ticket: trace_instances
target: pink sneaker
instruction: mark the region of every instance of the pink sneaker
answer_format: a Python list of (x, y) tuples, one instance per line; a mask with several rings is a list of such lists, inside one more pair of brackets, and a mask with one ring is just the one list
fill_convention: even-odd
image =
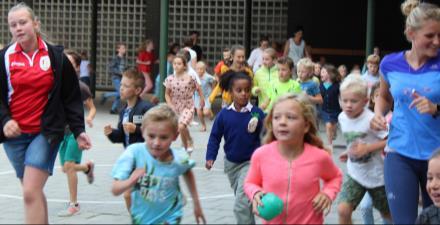
[(59, 212), (58, 215), (60, 217), (68, 217), (76, 215), (80, 213), (80, 207), (78, 203), (74, 204), (75, 203), (69, 203), (67, 209), (65, 209)]
[(87, 176), (87, 180), (89, 184), (92, 184), (94, 181), (94, 163), (93, 161), (89, 161), (85, 164), (88, 166), (88, 170), (86, 174)]

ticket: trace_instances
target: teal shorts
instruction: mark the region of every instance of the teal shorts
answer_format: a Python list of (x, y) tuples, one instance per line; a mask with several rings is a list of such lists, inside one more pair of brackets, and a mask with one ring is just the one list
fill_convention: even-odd
[(67, 134), (69, 135), (65, 135), (63, 140), (60, 144), (59, 150), (60, 162), (63, 167), (65, 162), (74, 162), (78, 164), (81, 163), (82, 155), (82, 150), (79, 149), (76, 139), (75, 139), (73, 134)]

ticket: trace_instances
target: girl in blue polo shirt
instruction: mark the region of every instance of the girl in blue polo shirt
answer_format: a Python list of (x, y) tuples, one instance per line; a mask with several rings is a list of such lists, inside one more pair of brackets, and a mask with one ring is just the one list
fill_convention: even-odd
[(427, 172), (428, 159), (435, 149), (440, 146), (440, 119), (439, 115), (440, 93), (440, 56), (439, 52), (440, 44), (440, 9), (435, 5), (411, 0), (407, 0), (402, 5), (402, 11), (407, 17), (405, 35), (412, 45), (410, 50), (395, 53), (388, 55), (383, 59), (380, 68), (383, 75), (380, 79), (380, 94), (375, 106), (375, 116), (370, 125), (376, 129), (388, 129), (385, 116), (393, 106), (393, 117), (389, 129), (389, 135), (386, 150), (387, 154), (385, 160), (385, 185), (393, 221), (397, 224), (410, 224), (415, 222), (418, 210), (419, 189), (421, 190), (424, 207), (430, 206), (432, 202), (426, 192)]
[(260, 135), (263, 125), (264, 114), (262, 110), (250, 103), (252, 84), (252, 78), (244, 72), (238, 72), (230, 71), (223, 74), (219, 85), (222, 90), (226, 90), (231, 93), (233, 102), (219, 112), (214, 122), (209, 139), (207, 147), (205, 167), (210, 170), (216, 160), (222, 137), (224, 137), (224, 150), (225, 154), (224, 163), (224, 170), (228, 177), (235, 194), (234, 213), (237, 220), (237, 224), (255, 224), (254, 216), (252, 211), (252, 207), (243, 189), (244, 180), (248, 171), (252, 154), (260, 145)]

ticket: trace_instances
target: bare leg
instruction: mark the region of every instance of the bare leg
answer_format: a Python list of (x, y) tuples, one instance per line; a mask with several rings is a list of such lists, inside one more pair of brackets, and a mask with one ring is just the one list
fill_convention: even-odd
[(339, 223), (340, 224), (352, 224), (352, 216), (353, 208), (350, 204), (343, 202), (338, 205)]
[(199, 130), (203, 132), (206, 131), (206, 124), (204, 118), (204, 113), (202, 108), (197, 108), (197, 114), (199, 118), (202, 125), (201, 129)]
[(145, 80), (145, 87), (141, 94), (142, 95), (149, 93), (150, 91), (153, 87), (152, 78), (151, 80), (151, 75), (148, 73), (143, 73)]
[(24, 198), (25, 218), (25, 222), (28, 224), (48, 224), (48, 220), (47, 203), (46, 198), (44, 194), (43, 189), (49, 175), (46, 171), (43, 171), (34, 167), (26, 166), (23, 179), (23, 194)]
[(66, 174), (68, 179), (68, 183), (70, 196), (70, 202), (73, 203), (77, 203), (77, 189), (78, 183), (77, 172), (81, 171), (84, 172), (88, 171), (88, 166), (84, 164), (77, 164), (74, 162), (65, 162), (64, 167), (64, 171)]
[(186, 150), (189, 146), (188, 146), (187, 129), (185, 124), (180, 123), (179, 126), (179, 131), (182, 142), (183, 145)]
[(326, 124), (326, 131), (328, 143), (330, 145), (332, 145), (333, 141), (334, 131), (334, 125), (332, 123), (328, 122)]

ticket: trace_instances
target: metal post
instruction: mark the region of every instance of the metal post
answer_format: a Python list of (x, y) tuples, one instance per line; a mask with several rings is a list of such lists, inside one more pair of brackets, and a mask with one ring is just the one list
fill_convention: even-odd
[(160, 59), (160, 66), (159, 70), (160, 76), (160, 102), (164, 102), (165, 100), (165, 92), (164, 87), (162, 84), (164, 81), (167, 75), (167, 62), (168, 40), (168, 14), (169, 0), (161, 0), (160, 3), (161, 10), (160, 11), (160, 51), (159, 55)]
[(374, 24), (375, 4), (375, 0), (368, 0), (367, 14), (367, 18), (366, 37), (366, 47), (365, 51), (366, 57), (367, 59), (368, 55), (372, 54), (374, 46), (374, 28), (375, 28)]
[(244, 46), (246, 50), (246, 57), (249, 57), (251, 50), (251, 39), (252, 31), (251, 33), (252, 27), (251, 29), (252, 23), (252, 0), (246, 0), (245, 11), (245, 46)]
[(97, 30), (98, 22), (98, 1), (96, 0), (92, 1), (92, 5), (91, 9), (92, 13), (91, 41), (90, 60), (90, 61), (92, 69), (90, 76), (91, 80), (91, 91), (93, 96), (95, 96), (96, 86), (96, 78), (97, 72), (96, 74), (97, 60), (97, 36), (98, 28)]

